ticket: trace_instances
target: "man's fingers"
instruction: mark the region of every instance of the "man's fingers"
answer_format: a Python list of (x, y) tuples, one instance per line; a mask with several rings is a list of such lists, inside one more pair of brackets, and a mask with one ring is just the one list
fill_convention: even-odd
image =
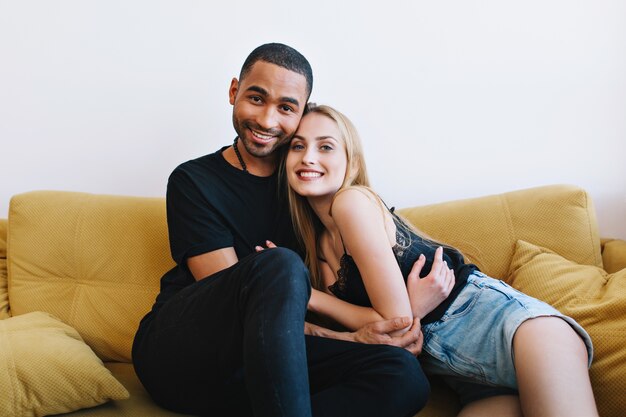
[(404, 348), (409, 351), (412, 355), (417, 356), (421, 353), (421, 345), (416, 342)]
[(416, 316), (413, 320), (412, 325), (409, 331), (414, 331), (419, 329), (421, 333), (421, 322), (419, 318), (417, 317)]
[(423, 342), (423, 334), (420, 329), (419, 331), (418, 329), (417, 336), (413, 332), (414, 338), (404, 346), (406, 350), (407, 350), (413, 354), (413, 355), (417, 356), (422, 352)]
[(377, 333), (388, 333), (405, 328), (411, 323), (411, 319), (408, 317), (398, 317), (393, 319), (376, 322), (372, 324), (373, 330)]
[(419, 340), (419, 336), (421, 333), (421, 327), (419, 318), (415, 318), (412, 322), (411, 328), (401, 336), (398, 339), (400, 346), (406, 347), (415, 342)]

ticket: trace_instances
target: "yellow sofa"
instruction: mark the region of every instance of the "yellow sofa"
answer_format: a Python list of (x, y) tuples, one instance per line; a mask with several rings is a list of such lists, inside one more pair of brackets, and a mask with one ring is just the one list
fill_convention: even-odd
[[(0, 415), (39, 415), (69, 412), (73, 416), (178, 416), (156, 406), (143, 389), (133, 371), (130, 354), (133, 336), (140, 319), (150, 308), (158, 291), (160, 276), (173, 265), (169, 252), (164, 199), (114, 196), (52, 191), (38, 191), (17, 195), (11, 199), (8, 220), (0, 221), (0, 397), (10, 399), (0, 403)], [(626, 415), (626, 334), (626, 241), (600, 238), (592, 203), (585, 191), (573, 186), (557, 185), (400, 210), (408, 218), (431, 236), (459, 247), (489, 275), (501, 278), (530, 294), (546, 300), (579, 320), (592, 335), (596, 351), (591, 377), (597, 402), (603, 417)], [(435, 378), (431, 398), (419, 417), (454, 416), (459, 406), (454, 394)]]

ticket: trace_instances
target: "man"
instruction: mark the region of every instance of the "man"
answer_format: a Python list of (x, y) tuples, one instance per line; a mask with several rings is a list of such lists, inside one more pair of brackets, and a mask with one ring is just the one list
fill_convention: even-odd
[[(288, 210), (277, 185), (278, 148), (289, 140), (296, 130), (312, 88), (313, 77), (309, 63), (300, 53), (283, 44), (266, 44), (255, 49), (245, 61), (238, 79), (233, 79), (229, 91), (230, 102), (233, 107), (233, 125), (238, 135), (233, 144), (214, 153), (182, 164), (170, 176), (167, 193), (167, 214), (171, 251), (177, 266), (162, 278), (161, 291), (152, 310), (142, 321), (133, 346), (133, 359), (138, 376), (154, 400), (166, 408), (181, 412), (219, 416), (407, 416), (416, 412), (425, 404), (429, 386), (413, 354), (421, 348), (419, 321), (402, 337), (392, 338), (386, 334), (410, 326), (410, 319), (400, 319), (372, 324), (354, 333), (338, 333), (307, 323), (307, 337), (303, 332), (310, 289), (307, 271), (300, 257), (288, 248), (297, 249)], [(272, 240), (280, 247), (255, 254), (254, 247)], [(387, 343), (409, 348), (370, 344), (365, 343)]]

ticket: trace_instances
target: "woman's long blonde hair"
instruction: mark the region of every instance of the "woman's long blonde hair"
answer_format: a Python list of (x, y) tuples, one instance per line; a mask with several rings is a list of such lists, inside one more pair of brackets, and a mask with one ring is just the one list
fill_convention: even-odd
[[(330, 106), (309, 103), (306, 108), (304, 114), (316, 113), (328, 117), (337, 124), (345, 147), (347, 162), (347, 167), (343, 182), (335, 196), (349, 188), (357, 188), (375, 197), (382, 209), (385, 210), (385, 205), (378, 195), (371, 190), (361, 141), (357, 130), (351, 121), (343, 114)], [(280, 177), (284, 180), (287, 190), (288, 202), (296, 235), (300, 243), (304, 247), (306, 254), (305, 263), (309, 269), (313, 288), (322, 289), (323, 284), (318, 261), (320, 257), (319, 237), (325, 228), (309, 204), (306, 198), (299, 195), (291, 188), (285, 179), (285, 163), (288, 151), (284, 153), (280, 167)], [(407, 221), (401, 218), (402, 226), (410, 229), (419, 234), (424, 240), (433, 244), (449, 247), (433, 240)]]

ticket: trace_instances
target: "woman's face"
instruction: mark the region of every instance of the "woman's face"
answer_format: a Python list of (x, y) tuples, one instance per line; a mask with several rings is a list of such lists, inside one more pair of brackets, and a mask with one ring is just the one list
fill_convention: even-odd
[(324, 115), (317, 113), (310, 113), (303, 117), (296, 133), (292, 139), (286, 161), (286, 173), (290, 187), (301, 196), (308, 197), (333, 196), (340, 188), (343, 183), (347, 167), (347, 160), (345, 146), (341, 133), (335, 121)]

